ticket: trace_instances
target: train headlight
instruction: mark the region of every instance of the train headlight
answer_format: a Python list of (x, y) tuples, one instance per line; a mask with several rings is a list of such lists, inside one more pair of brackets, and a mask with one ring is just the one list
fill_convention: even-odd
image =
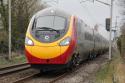
[(69, 37), (65, 38), (65, 39), (61, 41), (59, 45), (61, 46), (65, 46), (70, 44), (71, 39), (72, 38)]
[(34, 44), (32, 40), (30, 38), (26, 37), (25, 40), (25, 45), (33, 46)]

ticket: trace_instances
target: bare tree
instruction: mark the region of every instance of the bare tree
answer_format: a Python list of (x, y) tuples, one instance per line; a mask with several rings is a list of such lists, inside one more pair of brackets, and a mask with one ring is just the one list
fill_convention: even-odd
[[(120, 6), (122, 11), (121, 14), (123, 17), (124, 20), (125, 14), (125, 0), (119, 0), (119, 4)], [(123, 25), (121, 27), (121, 31), (122, 35), (125, 35), (125, 22), (123, 22)]]
[(121, 31), (122, 35), (125, 35), (125, 23), (123, 23), (123, 25), (121, 27)]
[(4, 4), (4, 0), (0, 0), (0, 12), (1, 16), (2, 24), (6, 32), (8, 29), (7, 30), (8, 27), (8, 10), (7, 12), (8, 7), (7, 9), (8, 5), (6, 4)]
[[(12, 22), (11, 28), (12, 26), (12, 50), (16, 50), (21, 48), (22, 49), (24, 45), (25, 33), (28, 26), (29, 21), (32, 15), (38, 11), (46, 7), (42, 4), (42, 0), (11, 0), (11, 11), (12, 9), (11, 16), (12, 14), (11, 22), (12, 20), (11, 24)], [(8, 4), (6, 3), (7, 4), (3, 3), (6, 1), (4, 0), (0, 0), (0, 12), (2, 24), (7, 35), (8, 29)], [(8, 46), (7, 44), (9, 44), (6, 41), (8, 41), (8, 40), (5, 41), (6, 43), (6, 46)], [(8, 39), (8, 36), (5, 38)], [(1, 40), (3, 41), (5, 40)]]
[(24, 45), (25, 33), (28, 26), (29, 21), (32, 15), (39, 10), (43, 9), (44, 8), (46, 7), (42, 4), (41, 5), (41, 0), (12, 0), (12, 45), (14, 49), (12, 50), (18, 49), (16, 48), (20, 49), (18, 48), (23, 48)]

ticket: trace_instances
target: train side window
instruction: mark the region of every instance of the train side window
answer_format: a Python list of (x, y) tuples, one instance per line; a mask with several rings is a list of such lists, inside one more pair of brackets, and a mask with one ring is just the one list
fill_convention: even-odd
[(93, 36), (90, 34), (86, 32), (85, 33), (85, 39), (88, 40), (92, 41), (93, 40)]
[(80, 24), (79, 19), (77, 23), (77, 29), (79, 35), (81, 32), (81, 22)]
[(97, 43), (98, 39), (96, 35), (94, 38)]
[(87, 34), (85, 32), (85, 38), (87, 41)]
[(100, 36), (95, 36), (95, 41), (100, 42), (102, 40), (98, 37)]
[(77, 23), (76, 27), (77, 25), (77, 31), (78, 43), (80, 43), (82, 38), (80, 37), (82, 37), (81, 34), (82, 36), (81, 29), (81, 24), (79, 19), (78, 18), (76, 25)]
[(98, 35), (98, 42), (100, 42), (100, 39)]

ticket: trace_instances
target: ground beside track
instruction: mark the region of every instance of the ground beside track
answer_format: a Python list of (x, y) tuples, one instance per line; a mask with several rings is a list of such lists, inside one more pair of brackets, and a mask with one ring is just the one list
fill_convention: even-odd
[(58, 81), (55, 83), (95, 83), (95, 75), (97, 71), (99, 71), (100, 68), (106, 64), (107, 64), (108, 61), (107, 56), (108, 58), (108, 53), (105, 54), (100, 56), (93, 60), (86, 63), (81, 66), (83, 67), (81, 67), (76, 71), (73, 73)]
[[(101, 83), (100, 79), (101, 81), (103, 78), (102, 79), (99, 77), (103, 76), (99, 73), (102, 71), (106, 71), (103, 73), (106, 74), (107, 71), (103, 70), (104, 67), (105, 69), (105, 66), (109, 63), (108, 60), (108, 53), (105, 54), (100, 56), (93, 60), (84, 62), (79, 68), (71, 73), (68, 74), (64, 77), (56, 81), (55, 83)], [(26, 70), (26, 71), (21, 72), (14, 74), (13, 74), (3, 77), (0, 78), (0, 83), (13, 83), (13, 81), (18, 80), (18, 79), (31, 74), (34, 72), (37, 72), (33, 70), (33, 71)], [(56, 74), (58, 75), (53, 74), (55, 75), (50, 74), (46, 75), (47, 74), (39, 74), (39, 75), (34, 77), (31, 79), (24, 82), (25, 83), (48, 83), (52, 81), (54, 79), (60, 75)], [(119, 64), (117, 68), (118, 68), (117, 71), (118, 72), (120, 68), (121, 69), (125, 69), (124, 68), (123, 66)], [(120, 75), (124, 73), (122, 71)], [(118, 82), (121, 83), (125, 83), (125, 82)], [(110, 82), (106, 82), (104, 83), (109, 83)], [(110, 74), (109, 77), (111, 77)], [(116, 52), (115, 54), (117, 55)], [(118, 74), (120, 73), (116, 73)], [(105, 76), (107, 75), (103, 75)], [(105, 82), (101, 82), (103, 83)]]
[(6, 55), (0, 56), (0, 68), (2, 68), (14, 65), (24, 63), (28, 62), (27, 61), (25, 56), (20, 54), (20, 55), (16, 53), (12, 53), (13, 57), (12, 55), (12, 60), (10, 60), (10, 61), (5, 58), (5, 56), (8, 56)]
[(117, 51), (113, 52), (113, 56), (111, 61), (104, 65), (96, 74), (96, 79), (95, 83), (125, 83), (125, 61), (124, 61), (122, 57), (121, 59), (120, 53), (116, 50)]

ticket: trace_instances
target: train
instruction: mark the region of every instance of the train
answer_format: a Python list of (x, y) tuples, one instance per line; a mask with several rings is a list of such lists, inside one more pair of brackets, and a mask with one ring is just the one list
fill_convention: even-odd
[(66, 12), (63, 10), (56, 8), (50, 7), (52, 8), (47, 8), (37, 12), (38, 13), (34, 14), (29, 23), (29, 25), (26, 33), (25, 42), (25, 54), (29, 63), (31, 66), (32, 67), (38, 69), (42, 71), (56, 70), (61, 69), (73, 67), (80, 64), (80, 63), (89, 58), (93, 58), (95, 57), (108, 51), (108, 40), (101, 35), (96, 30), (91, 28), (81, 19), (74, 15), (71, 15)]

